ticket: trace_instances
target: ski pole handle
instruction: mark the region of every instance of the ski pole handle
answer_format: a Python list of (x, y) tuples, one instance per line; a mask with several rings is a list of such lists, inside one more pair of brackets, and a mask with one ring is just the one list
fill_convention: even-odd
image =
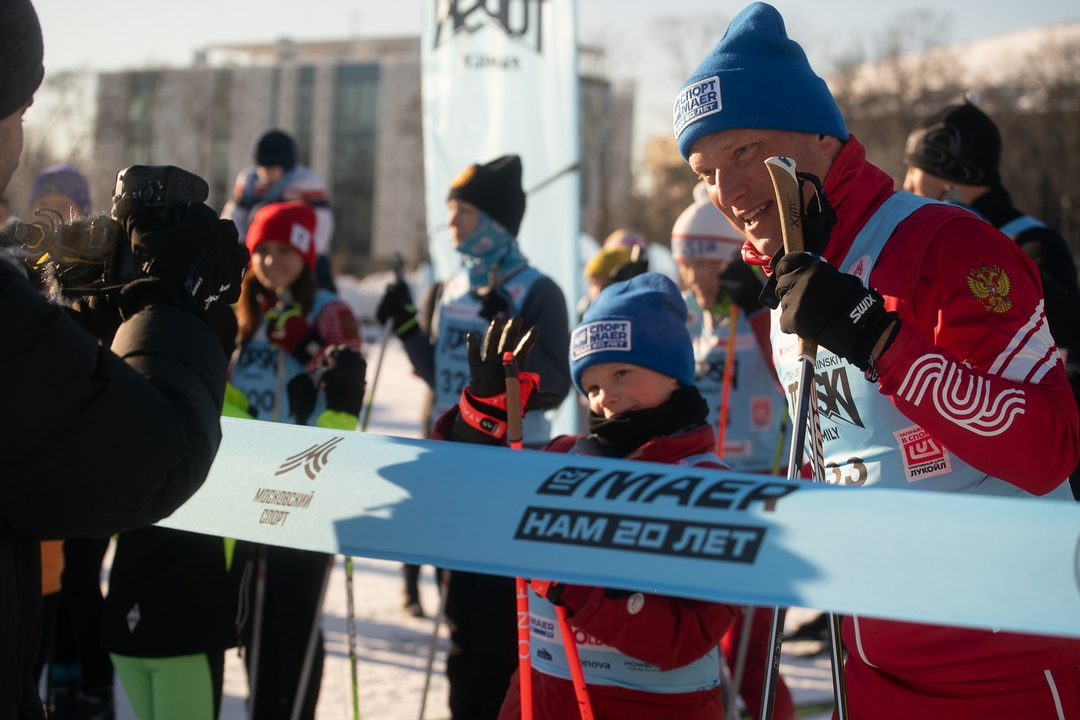
[[(796, 174), (796, 164), (793, 159), (781, 157), (771, 157), (764, 161), (773, 182), (783, 237), (785, 253), (796, 253), (804, 251), (805, 247), (803, 234), (801, 189)], [(803, 338), (799, 338), (798, 349), (799, 356), (807, 356), (812, 362), (816, 357), (817, 343)]]
[(520, 394), (520, 386), (513, 351), (508, 351), (503, 354), (502, 360), (504, 369), (507, 401), (507, 440), (510, 447), (514, 449), (521, 449), (523, 436)]

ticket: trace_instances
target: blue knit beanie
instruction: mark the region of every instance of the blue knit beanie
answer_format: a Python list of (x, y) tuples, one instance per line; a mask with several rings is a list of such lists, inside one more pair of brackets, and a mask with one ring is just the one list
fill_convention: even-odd
[(49, 167), (42, 171), (33, 181), (30, 194), (30, 211), (36, 210), (35, 204), (38, 198), (46, 194), (54, 193), (64, 195), (75, 201), (81, 214), (88, 215), (91, 209), (88, 181), (78, 169), (69, 164), (58, 164)]
[(687, 307), (676, 285), (665, 276), (655, 272), (648, 272), (605, 288), (585, 312), (581, 324), (571, 333), (570, 362), (573, 381), (578, 391), (585, 395), (581, 382), (582, 372), (592, 365), (611, 362), (621, 362), (646, 368), (675, 379), (684, 387), (694, 385), (695, 367), (692, 341), (686, 326)]
[(674, 103), (674, 129), (680, 152), (687, 161), (694, 142), (707, 135), (734, 128), (770, 129), (830, 135), (846, 141), (849, 136), (845, 122), (825, 82), (813, 72), (801, 47), (788, 38), (783, 19), (777, 10), (766, 3), (756, 2), (745, 9), (733, 19), (720, 41), (683, 86)]

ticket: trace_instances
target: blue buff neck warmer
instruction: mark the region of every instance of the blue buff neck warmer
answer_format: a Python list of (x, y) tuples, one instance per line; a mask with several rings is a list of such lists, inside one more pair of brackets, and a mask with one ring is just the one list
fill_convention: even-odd
[(455, 249), (463, 255), (464, 264), (469, 273), (471, 289), (476, 290), (489, 284), (489, 272), (499, 261), (499, 273), (503, 277), (527, 263), (520, 250), (516, 237), (481, 210), (476, 230)]

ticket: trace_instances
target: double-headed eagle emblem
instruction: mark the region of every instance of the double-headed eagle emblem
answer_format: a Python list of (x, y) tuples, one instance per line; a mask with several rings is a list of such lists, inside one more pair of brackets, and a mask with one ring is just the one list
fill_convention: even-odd
[(1002, 313), (1012, 309), (1013, 303), (1008, 298), (1011, 287), (1010, 281), (1006, 273), (998, 266), (988, 267), (984, 262), (981, 267), (971, 270), (966, 278), (968, 286), (972, 293), (983, 305), (989, 312)]

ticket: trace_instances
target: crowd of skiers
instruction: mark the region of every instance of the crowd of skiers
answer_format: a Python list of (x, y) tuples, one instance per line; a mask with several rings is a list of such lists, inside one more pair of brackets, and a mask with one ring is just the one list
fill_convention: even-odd
[[(649, 268), (644, 238), (622, 230), (585, 267), (589, 290), (574, 328), (560, 286), (529, 263), (516, 238), (527, 208), (520, 157), (509, 155), (465, 168), (447, 190), (448, 228), (463, 265), (417, 305), (403, 279), (387, 287), (378, 309), (433, 395), (425, 431), (433, 440), (505, 446), (513, 416), (522, 418), (523, 446), (532, 450), (774, 474), (784, 471), (797, 337), (820, 344), (819, 367), (832, 375), (819, 392), (825, 463), (847, 484), (1072, 501), (1068, 479), (1080, 463), (1080, 433), (1070, 361), (1080, 362), (1080, 291), (1069, 246), (1057, 232), (1014, 208), (998, 172), (1002, 141), (992, 120), (970, 101), (950, 105), (917, 125), (904, 148), (905, 192), (873, 165), (774, 7), (755, 2), (736, 17), (675, 99), (678, 150), (701, 180), (670, 234), (682, 286)], [(0, 517), (0, 718), (112, 718), (114, 670), (139, 718), (215, 718), (220, 711), (225, 650), (244, 647), (255, 718), (315, 717), (323, 659), (320, 641), (308, 674), (301, 667), (332, 562), (327, 555), (155, 527), (201, 486), (220, 441), (220, 416), (354, 430), (366, 390), (358, 320), (335, 294), (328, 259), (334, 220), (321, 177), (298, 162), (294, 140), (276, 129), (262, 135), (221, 216), (199, 202), (167, 227), (131, 197), (113, 208), (142, 267), (137, 279), (109, 298), (58, 295), (56, 275), (20, 246), (15, 208), (0, 202), (0, 355), (8, 481)], [(529, 693), (536, 718), (578, 718), (584, 701), (597, 718), (719, 718), (737, 698), (720, 694), (725, 672), (740, 667), (739, 694), (751, 715), (760, 712), (769, 640), (768, 612), (641, 591), (532, 580), (527, 603), (532, 627), (571, 626), (576, 647), (565, 647), (560, 635), (533, 631), (529, 675), (519, 672), (515, 579), (452, 571), (444, 607), (451, 633), (449, 706), (455, 720), (520, 718)], [(852, 616), (842, 622), (850, 718), (1023, 718), (1080, 720), (1080, 640), (915, 624)], [(30, 0), (0, 0), (0, 195), (19, 162), (22, 118), (43, 76), (43, 40)], [(92, 213), (88, 183), (75, 167), (46, 168), (33, 183), (27, 219), (47, 207), (69, 224)], [(783, 252), (780, 213), (764, 160), (774, 155), (795, 159), (802, 179), (806, 252)], [(548, 415), (574, 387), (580, 397), (587, 433), (553, 438)], [(520, 407), (508, 407), (502, 355), (512, 351), (521, 377)], [(979, 407), (958, 408), (935, 400), (973, 382), (984, 388)], [(904, 440), (917, 434), (946, 462), (917, 468)], [(100, 593), (100, 568), (112, 534), (116, 539), (107, 598)], [(791, 692), (779, 682), (773, 717), (795, 718)], [(406, 606), (420, 614), (414, 568), (407, 571)], [(993, 400), (1006, 395), (1023, 398), (1006, 414)], [(597, 329), (618, 325), (622, 334), (597, 341)]]

